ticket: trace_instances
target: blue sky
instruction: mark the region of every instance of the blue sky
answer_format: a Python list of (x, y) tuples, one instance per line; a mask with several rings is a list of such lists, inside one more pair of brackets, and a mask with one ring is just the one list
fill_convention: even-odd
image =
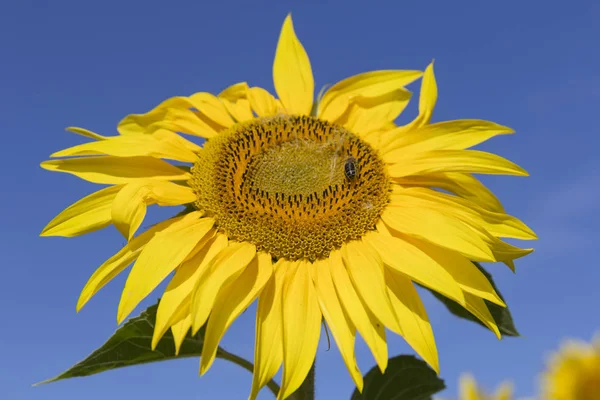
[[(252, 380), (247, 372), (219, 360), (203, 378), (197, 377), (197, 358), (136, 367), (34, 388), (30, 384), (50, 377), (81, 359), (107, 339), (116, 328), (116, 309), (125, 274), (109, 284), (77, 315), (74, 308), (80, 289), (94, 269), (123, 243), (114, 227), (75, 239), (37, 237), (41, 229), (58, 211), (96, 188), (71, 176), (43, 171), (38, 164), (54, 151), (81, 142), (80, 137), (64, 132), (64, 126), (82, 126), (103, 134), (114, 134), (116, 123), (127, 113), (144, 112), (167, 97), (202, 91), (218, 92), (231, 83), (242, 81), (272, 89), (271, 67), (279, 29), (287, 12), (293, 12), (296, 31), (310, 55), (317, 87), (360, 72), (377, 69), (422, 69), (434, 58), (440, 94), (434, 120), (482, 117), (513, 127), (518, 134), (494, 139), (483, 147), (519, 163), (531, 173), (530, 178), (498, 177), (483, 179), (502, 199), (508, 211), (529, 223), (540, 234), (535, 253), (517, 263), (517, 275), (501, 265), (488, 265), (507, 300), (523, 338), (499, 340), (475, 324), (456, 320), (436, 301), (425, 295), (440, 354), (442, 373), (450, 390), (445, 395), (455, 395), (458, 374), (470, 370), (483, 385), (490, 388), (506, 379), (514, 381), (519, 395), (532, 395), (546, 355), (567, 336), (589, 339), (600, 326), (598, 315), (600, 270), (594, 260), (598, 237), (600, 185), (599, 134), (594, 122), (600, 100), (599, 5), (591, 1), (561, 2), (481, 2), (475, 1), (381, 2), (345, 1), (264, 2), (118, 1), (86, 2), (66, 0), (51, 2), (21, 0), (0, 5), (0, 102), (5, 140), (0, 169), (2, 176), (0, 255), (3, 272), (0, 374), (0, 396), (4, 399), (153, 399), (246, 398)], [(321, 399), (347, 399), (353, 386), (336, 349), (328, 352), (323, 344), (318, 352), (318, 394)], [(225, 348), (251, 358), (254, 337), (251, 310), (232, 326), (223, 342)], [(362, 342), (358, 349), (360, 367), (366, 372), (374, 363)], [(390, 346), (392, 355), (411, 352), (401, 339), (393, 338)], [(406, 119), (415, 114), (415, 107), (408, 107)], [(153, 304), (158, 292), (143, 305)]]

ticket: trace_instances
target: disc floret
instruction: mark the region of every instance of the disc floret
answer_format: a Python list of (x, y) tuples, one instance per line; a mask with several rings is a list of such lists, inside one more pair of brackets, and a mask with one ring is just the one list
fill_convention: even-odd
[[(196, 207), (214, 217), (218, 225), (231, 240), (250, 242), (277, 258), (314, 260), (327, 257), (331, 251), (341, 247), (343, 243), (361, 238), (366, 232), (373, 230), (381, 212), (388, 202), (390, 185), (382, 161), (375, 150), (357, 136), (342, 127), (309, 116), (277, 116), (270, 118), (262, 118), (235, 125), (226, 132), (207, 142), (192, 170), (193, 177), (190, 183), (197, 193)], [(352, 177), (348, 176), (348, 160), (354, 167)]]

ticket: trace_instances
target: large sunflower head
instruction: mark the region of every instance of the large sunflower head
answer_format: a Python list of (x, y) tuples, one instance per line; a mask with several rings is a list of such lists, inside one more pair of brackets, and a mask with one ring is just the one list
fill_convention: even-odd
[[(94, 140), (54, 153), (56, 159), (42, 163), (44, 169), (69, 173), (106, 187), (73, 204), (48, 224), (42, 235), (75, 236), (114, 224), (129, 242), (95, 271), (83, 290), (77, 306), (78, 310), (103, 286), (133, 262), (118, 308), (118, 322), (123, 321), (156, 286), (174, 272), (159, 304), (153, 342), (157, 342), (171, 328), (178, 349), (187, 332), (207, 325), (200, 370), (203, 374), (213, 362), (220, 339), (236, 317), (257, 298), (255, 368), (251, 398), (284, 366), (280, 398), (285, 398), (300, 386), (314, 360), (324, 319), (359, 390), (364, 384), (353, 353), (357, 333), (364, 338), (382, 372), (388, 364), (387, 330), (402, 336), (437, 371), (438, 357), (432, 330), (415, 282), (458, 302), (500, 337), (500, 332), (485, 303), (505, 304), (473, 261), (503, 262), (513, 268), (513, 260), (532, 252), (506, 243), (501, 238), (535, 239), (534, 233), (519, 220), (505, 213), (498, 199), (471, 174), (527, 175), (522, 168), (498, 156), (469, 148), (497, 135), (513, 133), (509, 128), (484, 120), (463, 120), (429, 123), (438, 94), (432, 64), (422, 71), (388, 70), (361, 73), (334, 84), (315, 101), (313, 76), (309, 59), (287, 16), (279, 38), (273, 68), (276, 97), (261, 88), (238, 82), (216, 96), (205, 92), (170, 98), (145, 114), (128, 115), (118, 125), (119, 136), (106, 137), (81, 128), (69, 129)], [(136, 235), (150, 204), (186, 207), (183, 212)], [(418, 116), (406, 126), (394, 124), (412, 96), (404, 87), (422, 77)], [(180, 135), (204, 138), (202, 147)]]
[(567, 341), (552, 357), (543, 376), (542, 385), (542, 398), (549, 400), (590, 400), (597, 399), (600, 395), (600, 334), (590, 343), (573, 340)]

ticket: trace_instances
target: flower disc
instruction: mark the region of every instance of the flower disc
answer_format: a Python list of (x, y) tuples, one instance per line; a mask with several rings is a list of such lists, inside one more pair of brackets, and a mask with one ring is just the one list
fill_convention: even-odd
[(343, 243), (361, 238), (367, 231), (373, 230), (381, 212), (388, 202), (390, 186), (383, 162), (374, 149), (357, 136), (340, 126), (307, 116), (278, 116), (271, 118), (262, 118), (235, 125), (226, 132), (208, 141), (193, 168), (190, 184), (197, 194), (196, 207), (214, 218), (218, 226), (233, 240), (250, 242), (277, 258), (314, 260), (327, 257), (332, 250), (340, 248)]

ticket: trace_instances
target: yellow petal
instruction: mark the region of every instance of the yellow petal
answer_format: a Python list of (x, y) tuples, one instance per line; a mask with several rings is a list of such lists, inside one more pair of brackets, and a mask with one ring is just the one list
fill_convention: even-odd
[(494, 332), (498, 339), (500, 339), (501, 335), (496, 323), (483, 299), (480, 298), (469, 293), (465, 293), (465, 308), (482, 322), (487, 327)]
[(337, 295), (329, 267), (329, 262), (325, 260), (316, 262), (313, 270), (315, 274), (315, 287), (317, 292), (320, 308), (323, 315), (338, 347), (348, 370), (358, 390), (362, 393), (363, 383), (362, 374), (357, 365), (354, 347), (356, 334), (356, 329), (349, 318), (344, 312), (340, 300)]
[[(191, 303), (191, 299), (189, 297), (185, 299), (175, 311), (171, 317), (172, 323), (171, 325), (174, 325), (190, 316)], [(154, 351), (164, 332), (160, 336), (156, 334), (156, 323), (155, 325), (151, 347), (153, 351)], [(162, 297), (159, 301), (159, 306), (162, 299)], [(169, 328), (167, 327), (165, 331)]]
[(83, 128), (77, 127), (67, 127), (66, 130), (67, 131), (74, 133), (93, 139), (98, 140), (103, 140), (108, 138), (106, 137), (98, 134), (89, 130)]
[(429, 152), (414, 154), (396, 162), (388, 167), (388, 173), (394, 178), (403, 177), (412, 175), (442, 172), (453, 172), (508, 175), (527, 176), (527, 172), (515, 164), (506, 159), (494, 154), (473, 150), (438, 150)]
[[(502, 244), (498, 237), (516, 238), (526, 240), (537, 239), (535, 233), (520, 220), (507, 214), (488, 211), (466, 200), (450, 195), (424, 188), (403, 188), (395, 191), (391, 196), (390, 209), (418, 207), (422, 210), (428, 210), (443, 213), (456, 218), (480, 231), (487, 237), (486, 242), (491, 243), (493, 248), (497, 243), (500, 248), (507, 248), (508, 244)], [(514, 247), (512, 249), (522, 250)]]
[(523, 249), (505, 242), (499, 239), (493, 238), (492, 250), (495, 258), (499, 261), (505, 262), (509, 261), (526, 256), (535, 250), (531, 248)]
[(493, 287), (487, 278), (470, 260), (455, 252), (421, 241), (408, 239), (413, 245), (417, 247), (433, 259), (447, 271), (458, 284), (463, 291), (467, 292), (490, 301), (503, 307), (506, 306)]
[(414, 128), (428, 124), (431, 118), (437, 100), (438, 94), (437, 85), (434, 73), (433, 62), (428, 65), (429, 66), (425, 69), (421, 83), (419, 106), (419, 115), (410, 123), (403, 127), (404, 131), (407, 131)]
[(192, 294), (192, 332), (195, 334), (205, 323), (213, 307), (214, 302), (221, 287), (234, 279), (241, 274), (244, 269), (252, 260), (256, 253), (256, 246), (245, 242), (229, 242), (228, 246), (219, 252), (210, 262), (206, 270), (197, 282)]
[(127, 244), (118, 252), (102, 264), (93, 274), (89, 279), (82, 291), (78, 300), (77, 307), (78, 312), (89, 300), (100, 289), (128, 266), (132, 262), (138, 257), (144, 247), (155, 235), (181, 219), (182, 218), (173, 218), (159, 223), (136, 237)]
[(421, 124), (428, 124), (437, 101), (438, 94), (437, 85), (434, 72), (434, 63), (432, 62), (425, 69), (421, 85), (419, 108), (419, 115)]
[(515, 272), (516, 268), (513, 260), (506, 260), (502, 262), (511, 269), (511, 271)]
[(175, 347), (175, 355), (178, 355), (182, 345), (190, 329), (191, 325), (191, 314), (188, 314), (185, 318), (181, 320), (174, 324), (171, 328), (173, 336)]
[(167, 142), (173, 146), (177, 146), (179, 148), (184, 148), (192, 152), (196, 158), (189, 162), (193, 162), (197, 160), (197, 155), (203, 150), (202, 147), (189, 140), (186, 139), (180, 135), (166, 129), (158, 129), (152, 133), (153, 137), (161, 141)]
[(274, 85), (278, 96), (288, 113), (302, 115), (309, 115), (312, 108), (314, 93), (314, 81), (309, 58), (303, 46), (296, 36), (293, 25), (291, 15), (288, 15), (283, 24), (278, 43), (273, 66), (273, 73)]
[(460, 381), (460, 400), (481, 400), (481, 397), (475, 381), (471, 375), (466, 374), (461, 376)]
[(374, 148), (378, 150), (382, 148), (381, 143), (381, 137), (387, 130), (384, 126), (384, 128), (374, 131), (369, 132), (361, 135), (361, 139), (369, 144)]
[(234, 102), (240, 99), (247, 99), (248, 93), (249, 88), (247, 82), (238, 82), (228, 87), (219, 93), (218, 97), (221, 101), (224, 100), (228, 100)]
[[(392, 163), (403, 158), (408, 154), (439, 150), (463, 150), (472, 147), (498, 135), (515, 133), (512, 129), (489, 121), (479, 120), (457, 120), (453, 121), (446, 121), (427, 125), (409, 132), (397, 135), (396, 139), (383, 148), (384, 157), (384, 161)], [(389, 134), (393, 134), (395, 130), (391, 130)]]
[(342, 248), (342, 254), (344, 263), (355, 287), (359, 295), (365, 304), (371, 311), (385, 326), (394, 331), (398, 332), (400, 328), (387, 293), (384, 275), (383, 263), (379, 254), (366, 244), (361, 241), (353, 241), (345, 244)]
[(499, 213), (486, 210), (464, 199), (434, 190), (423, 188), (406, 188), (392, 195), (391, 206), (396, 200), (403, 204), (406, 199), (411, 199), (410, 201), (418, 203), (424, 207), (444, 212), (466, 220), (470, 224), (477, 225), (482, 227), (491, 234), (497, 237), (502, 237), (515, 238), (525, 240), (531, 240), (537, 238), (534, 232), (520, 220), (503, 212)]
[(255, 118), (252, 112), (250, 102), (248, 99), (240, 99), (235, 102), (231, 102), (223, 101), (227, 106), (227, 108), (230, 113), (236, 120), (236, 121), (241, 122), (251, 120)]
[(441, 189), (455, 194), (480, 206), (485, 209), (496, 212), (504, 212), (504, 208), (496, 196), (476, 178), (469, 174), (448, 172), (449, 173), (440, 173), (412, 176), (393, 179), (395, 182), (405, 187), (416, 186), (422, 186)]
[(95, 183), (102, 184), (121, 184), (131, 182), (140, 179), (171, 180), (187, 180), (192, 177), (189, 173), (164, 161), (150, 157), (122, 157), (100, 156), (94, 157), (78, 158), (46, 161), (41, 163), (41, 167), (47, 170), (67, 173), (75, 175), (82, 179)]
[(65, 209), (48, 223), (41, 233), (40, 236), (56, 236), (71, 237), (81, 235), (101, 229), (107, 226), (111, 223), (111, 205), (121, 186), (111, 186), (95, 192), (85, 197), (74, 203)]
[(129, 135), (111, 137), (104, 140), (86, 143), (72, 147), (53, 153), (50, 157), (60, 157), (90, 155), (107, 155), (121, 157), (127, 157), (146, 156), (158, 158), (163, 158), (187, 162), (194, 162), (197, 158), (196, 154), (182, 146), (178, 146), (174, 143), (157, 139), (154, 135)]
[(159, 303), (157, 312), (152, 344), (153, 349), (162, 336), (176, 320), (177, 312), (184, 304), (188, 304), (188, 309), (187, 314), (191, 315), (190, 310), (192, 292), (200, 276), (206, 269), (210, 262), (221, 250), (227, 246), (228, 241), (226, 236), (222, 234), (218, 234), (214, 235), (214, 228), (212, 232), (207, 233), (197, 245), (194, 250), (199, 249), (193, 256), (189, 256), (176, 271), (164, 292)]
[(408, 104), (411, 97), (411, 93), (405, 90), (398, 90), (375, 97), (367, 97), (357, 96), (352, 100), (347, 112), (347, 116), (337, 120), (336, 123), (341, 124), (354, 133), (359, 135), (364, 134), (381, 129), (399, 116)]
[(391, 206), (384, 210), (381, 217), (388, 226), (399, 232), (458, 252), (473, 260), (495, 262), (496, 260), (491, 249), (492, 244), (490, 235), (476, 226), (470, 225), (457, 218), (439, 211), (425, 208), (406, 202), (402, 207), (396, 206)]
[(476, 208), (483, 221), (483, 225), (488, 232), (497, 237), (510, 238), (514, 238), (524, 240), (533, 240), (537, 239), (537, 235), (524, 223), (516, 217), (503, 213), (493, 212), (485, 210), (486, 209)]
[(382, 373), (387, 369), (388, 358), (388, 353), (384, 326), (377, 319), (363, 304), (355, 290), (347, 271), (343, 263), (340, 251), (335, 250), (330, 254), (329, 263), (330, 272), (333, 279), (338, 297), (347, 315), (350, 319), (369, 347)]
[(140, 181), (126, 184), (119, 192), (114, 199), (111, 213), (113, 222), (115, 226), (123, 235), (126, 239), (130, 240), (133, 236), (143, 221), (146, 213), (146, 206), (152, 204), (158, 204), (162, 206), (174, 206), (193, 202), (197, 199), (194, 191), (188, 187), (175, 184), (171, 182), (159, 181)]
[(253, 87), (248, 89), (248, 96), (251, 106), (254, 111), (259, 117), (266, 116), (271, 116), (276, 114), (279, 112), (279, 108), (275, 99), (269, 92), (262, 88), (258, 87)]
[(208, 118), (204, 114), (186, 109), (166, 109), (161, 111), (160, 119), (147, 127), (147, 133), (151, 133), (161, 129), (166, 129), (175, 132), (179, 132), (208, 139), (216, 136), (219, 132), (221, 127), (214, 123)]
[(254, 117), (248, 97), (249, 88), (247, 82), (240, 82), (229, 87), (220, 93), (219, 97), (230, 114), (236, 121), (240, 122), (253, 119)]
[(176, 108), (184, 110), (189, 108), (190, 104), (188, 99), (180, 96), (176, 96), (165, 100), (150, 111), (144, 114), (132, 114), (128, 115), (120, 121), (117, 127), (117, 131), (122, 135), (139, 135), (151, 133), (148, 127), (153, 124), (162, 120), (167, 108)]
[(452, 277), (444, 268), (428, 255), (412, 244), (403, 239), (378, 233), (371, 233), (364, 236), (364, 240), (378, 252), (385, 264), (392, 269), (401, 273), (413, 280), (437, 292), (462, 304), (464, 303), (464, 297), (462, 291), (456, 282)]
[(271, 256), (263, 252), (257, 254), (244, 270), (239, 277), (222, 287), (215, 300), (206, 328), (201, 358), (200, 373), (203, 374), (210, 368), (215, 358), (220, 340), (230, 325), (257, 297), (271, 276), (273, 271)]
[(119, 303), (117, 320), (120, 324), (146, 296), (153, 290), (184, 260), (196, 245), (211, 229), (215, 220), (211, 218), (199, 218), (201, 212), (192, 212), (183, 217), (183, 218), (153, 237), (144, 248), (134, 265), (128, 277)]
[(295, 271), (288, 271), (285, 275), (282, 294), (283, 302), (282, 310), (283, 322), (283, 374), (281, 386), (277, 399), (284, 399), (298, 389), (304, 380), (312, 365), (315, 358), (319, 340), (322, 318), (315, 290), (309, 270), (310, 266), (308, 262), (300, 261)]
[(511, 383), (507, 382), (505, 382), (500, 385), (497, 389), (494, 395), (494, 400), (512, 400), (513, 398), (513, 387)]
[(400, 70), (380, 70), (363, 73), (347, 78), (337, 83), (328, 89), (323, 96), (319, 106), (318, 117), (333, 122), (334, 122), (343, 115), (351, 104), (351, 101), (357, 96), (366, 97), (378, 97), (392, 93), (404, 87), (422, 76), (422, 71)]
[(196, 106), (186, 97), (174, 97), (166, 100), (147, 113), (143, 114), (131, 114), (125, 117), (118, 125), (117, 129), (121, 135), (130, 135), (149, 134), (161, 129), (166, 129), (175, 132), (180, 132), (206, 138), (214, 137), (218, 132), (218, 130), (214, 123), (210, 123), (189, 109)]
[(283, 278), (287, 270), (288, 262), (284, 259), (280, 259), (274, 266), (274, 274), (266, 284), (259, 297), (256, 318), (256, 336), (253, 379), (251, 393), (249, 397), (252, 400), (256, 399), (259, 392), (275, 375), (281, 366), (283, 359), (282, 314), (282, 297)]
[(415, 287), (411, 281), (403, 275), (387, 269), (385, 277), (388, 287), (388, 292), (398, 320), (400, 323), (402, 330), (401, 334), (410, 346), (439, 374), (439, 364), (437, 348), (430, 323), (424, 306)]
[(219, 99), (219, 98), (210, 93), (204, 92), (200, 92), (189, 96), (189, 100), (192, 106), (218, 124), (226, 128), (230, 127), (235, 123), (229, 114), (226, 107)]

